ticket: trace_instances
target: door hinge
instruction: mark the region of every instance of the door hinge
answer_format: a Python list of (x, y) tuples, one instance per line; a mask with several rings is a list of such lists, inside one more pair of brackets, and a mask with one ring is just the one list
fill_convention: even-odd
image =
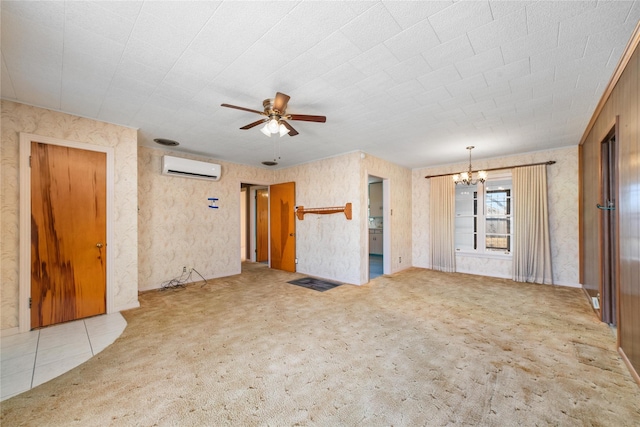
[(31, 167), (31, 161), (32, 157), (30, 154), (29, 159), (29, 167)]
[(33, 307), (32, 306), (32, 299), (30, 296), (28, 300), (29, 308)]

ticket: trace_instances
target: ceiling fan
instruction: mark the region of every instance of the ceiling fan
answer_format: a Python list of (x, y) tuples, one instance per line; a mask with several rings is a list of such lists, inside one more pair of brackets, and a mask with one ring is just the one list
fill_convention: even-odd
[(300, 134), (286, 120), (294, 120), (326, 123), (326, 116), (293, 114), (287, 114), (286, 109), (290, 97), (277, 91), (275, 99), (265, 99), (263, 102), (264, 111), (256, 110), (228, 104), (221, 104), (221, 106), (259, 114), (266, 117), (239, 128), (245, 130), (250, 129), (263, 123), (266, 123), (261, 131), (269, 137), (274, 134), (294, 136)]

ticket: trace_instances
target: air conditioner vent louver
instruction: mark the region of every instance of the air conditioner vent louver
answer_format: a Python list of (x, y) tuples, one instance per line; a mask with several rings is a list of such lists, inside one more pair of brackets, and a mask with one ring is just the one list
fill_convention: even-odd
[(168, 175), (179, 176), (187, 178), (191, 178), (216, 181), (220, 179), (221, 165), (206, 162), (170, 156), (163, 156), (162, 161), (162, 175)]

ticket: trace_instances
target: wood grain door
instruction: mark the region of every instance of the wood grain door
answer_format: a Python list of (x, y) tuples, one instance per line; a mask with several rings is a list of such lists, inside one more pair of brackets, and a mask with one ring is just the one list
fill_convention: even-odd
[(257, 243), (256, 248), (256, 261), (261, 262), (268, 261), (269, 257), (269, 222), (268, 218), (269, 206), (269, 194), (267, 189), (260, 189), (256, 191), (256, 239)]
[(33, 142), (31, 146), (31, 327), (36, 328), (106, 313), (106, 153)]
[(295, 242), (295, 182), (290, 182), (270, 186), (270, 192), (269, 196), (270, 208), (271, 250), (271, 268), (294, 272), (296, 267), (295, 262), (296, 253)]

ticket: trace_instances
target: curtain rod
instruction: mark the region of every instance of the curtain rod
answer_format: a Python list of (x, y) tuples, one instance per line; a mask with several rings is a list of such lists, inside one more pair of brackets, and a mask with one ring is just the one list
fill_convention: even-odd
[[(486, 169), (481, 169), (488, 172), (489, 171), (502, 170), (515, 168), (531, 166), (540, 165), (551, 165), (556, 163), (556, 161), (550, 161), (519, 165), (506, 166)], [(453, 175), (456, 173), (447, 173), (446, 174), (432, 175), (428, 175), (424, 177), (427, 179), (437, 177)], [(472, 172), (476, 172), (478, 171), (474, 171)]]

